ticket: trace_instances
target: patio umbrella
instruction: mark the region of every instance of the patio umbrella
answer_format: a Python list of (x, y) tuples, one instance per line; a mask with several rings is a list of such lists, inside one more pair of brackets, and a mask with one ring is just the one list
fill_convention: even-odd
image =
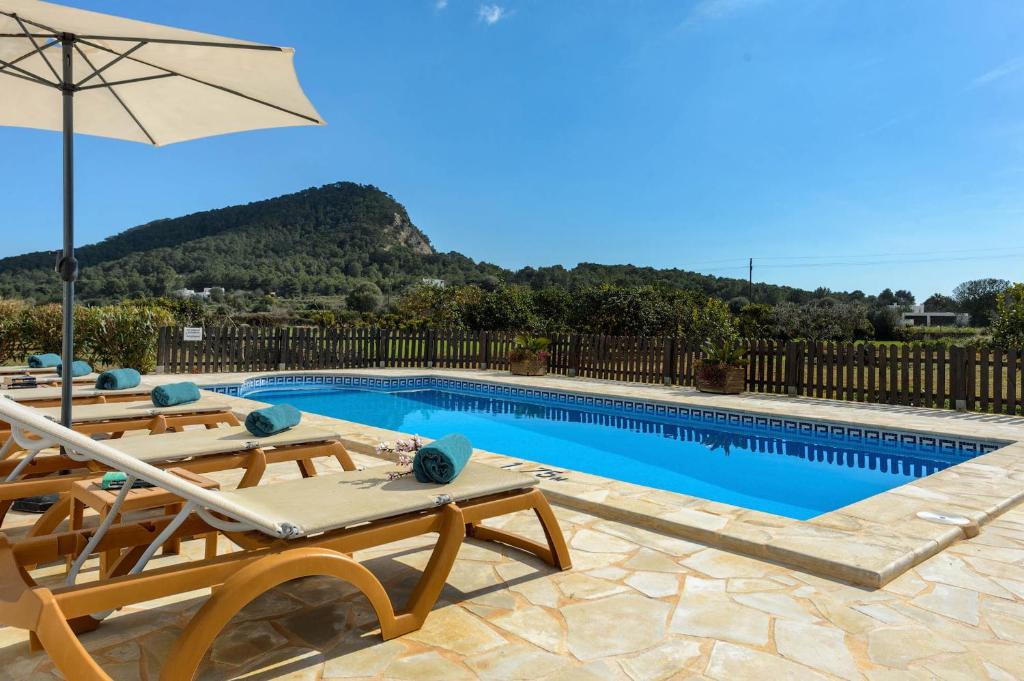
[(74, 352), (73, 305), (78, 266), (74, 252), (73, 136), (75, 132), (138, 142), (158, 146), (197, 138), (252, 129), (323, 124), (322, 119), (302, 91), (293, 66), (293, 50), (142, 22), (34, 0), (0, 0), (0, 77), (0, 125), (56, 130), (63, 133), (63, 247), (55, 268), (63, 282), (63, 360), (62, 423), (71, 424), (71, 369)]

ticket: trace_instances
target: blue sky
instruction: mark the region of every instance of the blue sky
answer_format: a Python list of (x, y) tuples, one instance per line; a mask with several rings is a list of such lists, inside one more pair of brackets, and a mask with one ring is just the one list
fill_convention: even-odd
[[(976, 276), (1024, 277), (1024, 51), (1019, 38), (1024, 2), (1006, 1), (714, 0), (679, 1), (605, 0), (402, 0), (371, 2), (314, 0), (141, 3), (128, 0), (74, 0), (77, 7), (297, 48), (299, 78), (329, 126), (243, 133), (159, 148), (80, 136), (77, 140), (77, 230), (83, 244), (153, 219), (255, 200), (339, 180), (373, 183), (396, 196), (437, 246), (510, 267), (587, 261), (687, 268), (745, 278), (747, 256), (755, 257), (755, 279), (812, 288), (854, 289), (909, 288), (921, 298)], [(60, 139), (55, 133), (0, 127), (0, 182), (15, 200), (4, 202), (0, 256), (56, 247), (60, 224)]]

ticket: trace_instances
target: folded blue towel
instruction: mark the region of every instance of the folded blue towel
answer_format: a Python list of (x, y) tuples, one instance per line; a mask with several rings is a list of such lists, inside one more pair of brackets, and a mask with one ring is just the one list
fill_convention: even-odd
[[(71, 370), (72, 378), (85, 376), (91, 373), (92, 369), (91, 365), (84, 361), (80, 360), (76, 360), (72, 362)], [(56, 374), (63, 376), (63, 364), (58, 364), (56, 368)]]
[(460, 434), (450, 434), (436, 440), (420, 449), (415, 456), (413, 462), (413, 470), (416, 480), (421, 483), (430, 482), (441, 484), (447, 484), (456, 478), (469, 460), (473, 450), (471, 443), (466, 437)]
[(196, 384), (191, 382), (181, 382), (179, 383), (167, 384), (156, 387), (151, 392), (151, 397), (153, 404), (159, 407), (165, 407), (189, 403), (197, 401), (201, 398), (200, 390)]
[(301, 417), (301, 411), (288, 404), (281, 404), (272, 407), (255, 410), (249, 413), (245, 420), (245, 426), (249, 432), (259, 437), (263, 437), (279, 433), (299, 424)]
[(44, 354), (36, 354), (30, 355), (27, 359), (27, 363), (30, 368), (44, 368), (55, 367), (61, 363), (61, 356), (53, 353), (46, 353)]
[(98, 376), (95, 387), (101, 390), (117, 390), (137, 387), (141, 381), (141, 376), (137, 370), (129, 368), (124, 368), (105, 371)]

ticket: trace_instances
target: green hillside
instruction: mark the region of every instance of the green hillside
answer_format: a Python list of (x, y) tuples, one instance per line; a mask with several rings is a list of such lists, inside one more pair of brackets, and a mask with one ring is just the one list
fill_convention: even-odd
[[(77, 252), (82, 267), (78, 293), (83, 302), (107, 302), (127, 297), (162, 296), (180, 288), (222, 287), (229, 291), (274, 292), (281, 298), (345, 294), (359, 283), (369, 281), (388, 291), (398, 292), (425, 277), (442, 279), (451, 284), (477, 283), (489, 289), (501, 282), (526, 284), (535, 288), (610, 283), (626, 286), (656, 284), (679, 288), (696, 288), (725, 299), (746, 294), (747, 282), (673, 269), (660, 270), (628, 265), (582, 264), (570, 270), (561, 267), (527, 268), (514, 272), (455, 253), (436, 253), (428, 239), (411, 221), (405, 208), (390, 195), (370, 185), (341, 182), (271, 199), (157, 221), (131, 228), (96, 244), (81, 247)], [(53, 269), (54, 255), (45, 251), (0, 259), (0, 297), (19, 297), (45, 303), (59, 299), (59, 284)], [(758, 283), (755, 297), (762, 302), (811, 297), (810, 292)]]

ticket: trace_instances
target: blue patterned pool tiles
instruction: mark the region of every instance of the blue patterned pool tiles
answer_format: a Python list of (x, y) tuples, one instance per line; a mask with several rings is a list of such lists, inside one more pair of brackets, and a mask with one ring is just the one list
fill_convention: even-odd
[(724, 424), (759, 430), (783, 430), (838, 441), (896, 447), (902, 445), (936, 449), (968, 458), (996, 450), (1007, 443), (940, 435), (927, 435), (911, 432), (752, 414), (741, 412), (636, 399), (629, 399), (543, 388), (533, 388), (481, 381), (428, 376), (408, 377), (392, 377), (304, 374), (262, 376), (248, 379), (241, 384), (209, 385), (203, 389), (231, 396), (243, 397), (268, 389), (351, 388), (390, 391), (399, 390), (434, 389), (500, 397), (564, 406), (593, 408), (628, 414), (641, 414), (672, 419), (677, 418)]

